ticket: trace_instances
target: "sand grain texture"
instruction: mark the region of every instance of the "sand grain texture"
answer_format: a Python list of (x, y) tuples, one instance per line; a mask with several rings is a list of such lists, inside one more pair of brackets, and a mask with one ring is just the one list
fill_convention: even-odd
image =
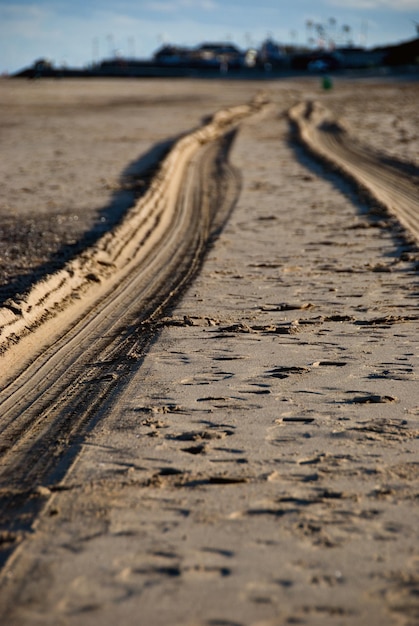
[[(382, 150), (373, 113), (359, 118), (365, 98), (365, 83), (341, 83), (326, 97), (314, 81), (269, 83), (272, 107), (242, 122), (229, 159), (241, 171), (242, 187), (234, 212), (209, 251), (200, 272), (176, 306), (158, 321), (158, 336), (145, 355), (140, 354), (115, 402), (103, 405), (96, 427), (86, 437), (72, 466), (58, 485), (40, 485), (38, 494), (46, 502), (30, 536), (23, 540), (4, 571), (0, 601), (7, 624), (18, 626), (37, 624), (101, 625), (276, 626), (284, 624), (413, 625), (419, 622), (418, 482), (419, 399), (418, 368), (417, 249), (393, 216), (381, 213), (370, 199), (361, 200), (349, 183), (307, 154), (292, 135), (286, 112), (296, 103), (317, 98), (339, 117), (344, 107), (348, 124), (359, 117), (357, 132), (372, 151)], [(252, 84), (219, 84), (204, 88), (220, 103), (246, 102), (254, 93)], [(378, 106), (378, 129), (384, 112), (403, 120), (398, 85), (376, 83), (371, 89), (387, 96)], [(415, 185), (414, 149), (418, 142), (412, 130), (411, 140), (401, 143), (395, 138), (388, 157), (411, 165), (410, 181)], [(417, 94), (416, 84), (403, 87), (403, 96)], [(177, 91), (163, 81), (157, 88)]]

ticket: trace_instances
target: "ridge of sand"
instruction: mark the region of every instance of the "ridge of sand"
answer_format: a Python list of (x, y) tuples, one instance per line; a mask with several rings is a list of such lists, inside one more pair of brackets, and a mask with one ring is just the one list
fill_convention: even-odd
[(115, 279), (128, 273), (134, 263), (147, 253), (149, 231), (158, 228), (163, 228), (175, 207), (172, 200), (178, 189), (187, 164), (201, 145), (217, 139), (245, 117), (257, 111), (267, 103), (264, 96), (259, 94), (248, 104), (240, 105), (219, 111), (203, 126), (178, 140), (163, 161), (147, 192), (132, 208), (118, 226), (101, 237), (98, 242), (65, 264), (63, 268), (35, 283), (28, 292), (8, 301), (0, 310), (0, 353), (3, 353), (45, 322), (55, 316), (75, 299), (86, 298), (91, 302), (101, 297), (108, 287), (107, 282), (111, 276)]
[(396, 168), (384, 163), (382, 158), (371, 149), (352, 138), (344, 123), (334, 117), (332, 112), (315, 100), (314, 102), (302, 102), (292, 107), (289, 112), (289, 117), (297, 126), (300, 139), (313, 153), (353, 180), (356, 184), (368, 192), (384, 209), (397, 218), (402, 225), (411, 233), (417, 242), (419, 241), (419, 214), (418, 189), (411, 179)]
[(94, 431), (83, 441), (79, 455), (60, 485), (43, 484), (36, 493), (46, 501), (32, 533), (21, 543), (1, 582), (0, 605), (5, 607), (3, 622), (11, 625), (124, 626), (282, 626), (289, 623), (316, 626), (412, 626), (418, 623), (418, 463), (417, 272), (393, 224), (368, 214), (337, 176), (331, 176), (288, 141), (288, 122), (274, 112), (271, 116), (256, 116), (241, 126), (231, 158), (242, 173), (242, 194), (225, 228), (209, 252), (199, 275), (168, 318), (161, 320), (161, 333), (143, 359), (138, 356), (135, 371), (115, 404), (108, 402)]

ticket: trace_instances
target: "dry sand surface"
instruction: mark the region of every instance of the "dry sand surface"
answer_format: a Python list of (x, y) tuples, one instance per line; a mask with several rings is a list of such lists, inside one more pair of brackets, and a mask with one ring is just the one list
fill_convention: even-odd
[[(271, 82), (113, 81), (0, 81), (0, 139), (7, 158), (1, 161), (1, 309), (21, 317), (32, 284), (68, 263), (115, 225), (135, 202), (139, 203), (155, 171), (148, 168), (168, 147), (167, 140), (193, 130), (217, 110), (247, 103), (263, 88), (271, 103), (247, 112), (231, 137), (228, 157), (234, 169), (213, 169), (227, 149), (213, 157), (204, 146), (181, 179), (195, 198), (194, 180), (205, 170), (232, 203), (241, 179), (240, 194), (225, 226), (213, 240), (198, 274), (181, 297), (153, 323), (153, 341), (140, 350), (134, 343), (116, 358), (87, 351), (83, 367), (96, 373), (71, 385), (94, 407), (101, 381), (113, 381), (110, 395), (103, 394), (81, 439), (69, 439), (74, 451), (60, 469), (24, 484), (25, 447), (13, 467), (13, 449), (2, 457), (2, 545), (10, 548), (0, 581), (0, 622), (10, 625), (270, 626), (305, 624), (416, 626), (419, 622), (419, 476), (418, 293), (417, 270), (419, 150), (419, 82), (383, 80), (336, 80), (332, 91), (321, 91), (319, 78)], [(49, 414), (48, 400), (24, 409), (41, 423)], [(23, 495), (18, 525), (8, 517), (11, 502)], [(369, 196), (347, 179), (364, 175)], [(295, 104), (316, 100), (321, 106), (296, 109)], [(6, 471), (21, 467), (22, 479), (14, 480)], [(55, 320), (44, 323), (43, 346)], [(217, 189), (201, 186), (205, 191), (203, 205)], [(91, 286), (108, 284), (106, 274)], [(298, 143), (298, 136), (308, 142), (309, 152)], [(28, 442), (38, 433), (28, 425)], [(299, 131), (288, 119), (291, 108)], [(144, 332), (132, 324), (131, 334)]]

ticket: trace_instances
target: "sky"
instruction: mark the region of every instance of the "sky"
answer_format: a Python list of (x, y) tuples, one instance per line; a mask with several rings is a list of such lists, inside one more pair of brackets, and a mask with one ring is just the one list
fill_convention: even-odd
[[(279, 42), (305, 44), (315, 33), (306, 26), (310, 22), (326, 26), (338, 42), (346, 43), (349, 38), (355, 44), (370, 47), (395, 43), (414, 38), (417, 34), (416, 25), (419, 21), (419, 0), (0, 0), (0, 74), (11, 73), (31, 65), (36, 59), (46, 58), (58, 66), (83, 67), (116, 54), (148, 59), (164, 43), (195, 46), (205, 41), (230, 41), (241, 48), (256, 47), (268, 36)], [(344, 26), (351, 29), (345, 33)]]

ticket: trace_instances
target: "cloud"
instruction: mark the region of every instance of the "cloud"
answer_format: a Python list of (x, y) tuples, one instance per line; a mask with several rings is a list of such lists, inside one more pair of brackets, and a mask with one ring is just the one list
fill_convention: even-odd
[(396, 0), (328, 0), (328, 4), (331, 6), (347, 9), (376, 10), (384, 9), (401, 12), (412, 10), (419, 10), (419, 0)]
[(0, 17), (4, 25), (6, 22), (9, 24), (25, 22), (32, 20), (40, 21), (48, 15), (48, 11), (41, 7), (36, 5), (30, 5), (22, 6), (11, 4), (0, 4)]
[(146, 3), (145, 8), (151, 11), (165, 13), (175, 13), (187, 9), (191, 9), (197, 11), (212, 11), (218, 8), (218, 6), (214, 0), (152, 0)]
[[(23, 6), (8, 4), (0, 4), (0, 32), (2, 39), (9, 39), (12, 37), (23, 38), (27, 40), (35, 40), (44, 35), (45, 27), (51, 19), (52, 15), (47, 8), (35, 5), (29, 5)], [(55, 29), (48, 29), (52, 36)]]
[(194, 8), (198, 10), (203, 10), (207, 11), (216, 9), (218, 5), (212, 0), (179, 0), (179, 5), (183, 8)]
[[(27, 5), (12, 4), (12, 0), (4, 4), (0, 1), (0, 73), (6, 71), (13, 72), (30, 65), (38, 58), (47, 58), (57, 65), (66, 64), (70, 66), (83, 67), (88, 63), (109, 57), (114, 52), (148, 58), (161, 44), (163, 40), (186, 45), (194, 45), (208, 38), (219, 39), (223, 33), (217, 24), (213, 24), (207, 17), (217, 15), (215, 0), (159, 0), (159, 3), (170, 6), (170, 11), (152, 12), (144, 9), (133, 11), (131, 1), (123, 2), (116, 7), (110, 5), (109, 0), (103, 0), (95, 6), (91, 5), (88, 11), (80, 10), (78, 0), (74, 0), (71, 11), (65, 6), (48, 1), (44, 4), (32, 2)], [(232, 29), (232, 36), (240, 34)], [(153, 0), (148, 0), (149, 4), (153, 4)]]

